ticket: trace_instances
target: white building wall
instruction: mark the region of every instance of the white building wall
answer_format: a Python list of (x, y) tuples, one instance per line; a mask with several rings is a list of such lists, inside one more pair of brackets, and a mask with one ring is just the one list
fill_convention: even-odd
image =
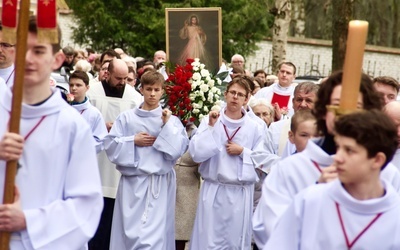
[[(287, 53), (286, 60), (294, 63), (298, 69), (297, 76), (309, 75), (318, 75), (325, 76), (330, 74), (332, 58), (332, 52), (330, 42), (320, 40), (291, 38), (287, 46)], [(400, 49), (389, 48), (374, 46), (367, 46), (367, 49), (364, 55), (363, 70), (368, 74), (374, 77), (385, 75), (400, 79)], [(246, 68), (253, 72), (258, 69), (264, 69), (267, 73), (271, 73), (272, 49), (271, 41), (263, 41), (259, 43), (259, 50), (246, 58)]]

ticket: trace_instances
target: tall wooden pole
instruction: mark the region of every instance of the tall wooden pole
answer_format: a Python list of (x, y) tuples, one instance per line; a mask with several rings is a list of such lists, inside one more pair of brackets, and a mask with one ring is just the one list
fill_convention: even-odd
[[(18, 18), (17, 35), (16, 53), (15, 70), (15, 74), (13, 89), (12, 107), (10, 121), (10, 132), (19, 133), (21, 111), (22, 105), (22, 93), (25, 68), (25, 61), (27, 45), (27, 41), (29, 17), (30, 0), (21, 0)], [(3, 204), (10, 204), (14, 202), (14, 196), (15, 178), (17, 170), (17, 161), (7, 161), (6, 173), (4, 189)], [(9, 232), (0, 232), (0, 250), (9, 250), (10, 234)]]

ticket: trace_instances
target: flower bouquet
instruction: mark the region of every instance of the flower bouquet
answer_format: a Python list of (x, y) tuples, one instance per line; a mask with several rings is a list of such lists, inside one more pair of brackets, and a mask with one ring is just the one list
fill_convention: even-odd
[(218, 78), (212, 76), (208, 70), (206, 69), (204, 64), (200, 63), (199, 58), (187, 59), (186, 65), (176, 65), (175, 69), (168, 75), (168, 79), (166, 81), (166, 89), (164, 97), (164, 104), (169, 107), (173, 114), (179, 117), (185, 126), (189, 122), (197, 124), (198, 125), (203, 117), (208, 114), (211, 110), (220, 110), (222, 102), (220, 99), (221, 91), (217, 86), (221, 85), (222, 81)]

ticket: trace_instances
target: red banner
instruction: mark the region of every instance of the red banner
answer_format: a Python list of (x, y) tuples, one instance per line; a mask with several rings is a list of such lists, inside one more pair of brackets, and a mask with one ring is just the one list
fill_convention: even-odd
[(17, 7), (18, 1), (16, 0), (3, 0), (2, 3), (2, 13), (1, 17), (3, 29), (2, 32), (2, 42), (9, 43), (14, 45), (16, 42), (17, 19)]
[(57, 21), (56, 0), (38, 0), (37, 11), (37, 19), (38, 33), (38, 37), (39, 41), (43, 42), (58, 43)]

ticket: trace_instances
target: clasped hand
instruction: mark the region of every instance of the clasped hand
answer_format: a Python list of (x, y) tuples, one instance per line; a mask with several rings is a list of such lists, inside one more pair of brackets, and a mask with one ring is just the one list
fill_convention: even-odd
[(236, 142), (228, 141), (226, 145), (224, 146), (226, 146), (226, 150), (229, 155), (240, 155), (242, 153), (243, 149), (243, 147), (238, 144), (234, 143)]

